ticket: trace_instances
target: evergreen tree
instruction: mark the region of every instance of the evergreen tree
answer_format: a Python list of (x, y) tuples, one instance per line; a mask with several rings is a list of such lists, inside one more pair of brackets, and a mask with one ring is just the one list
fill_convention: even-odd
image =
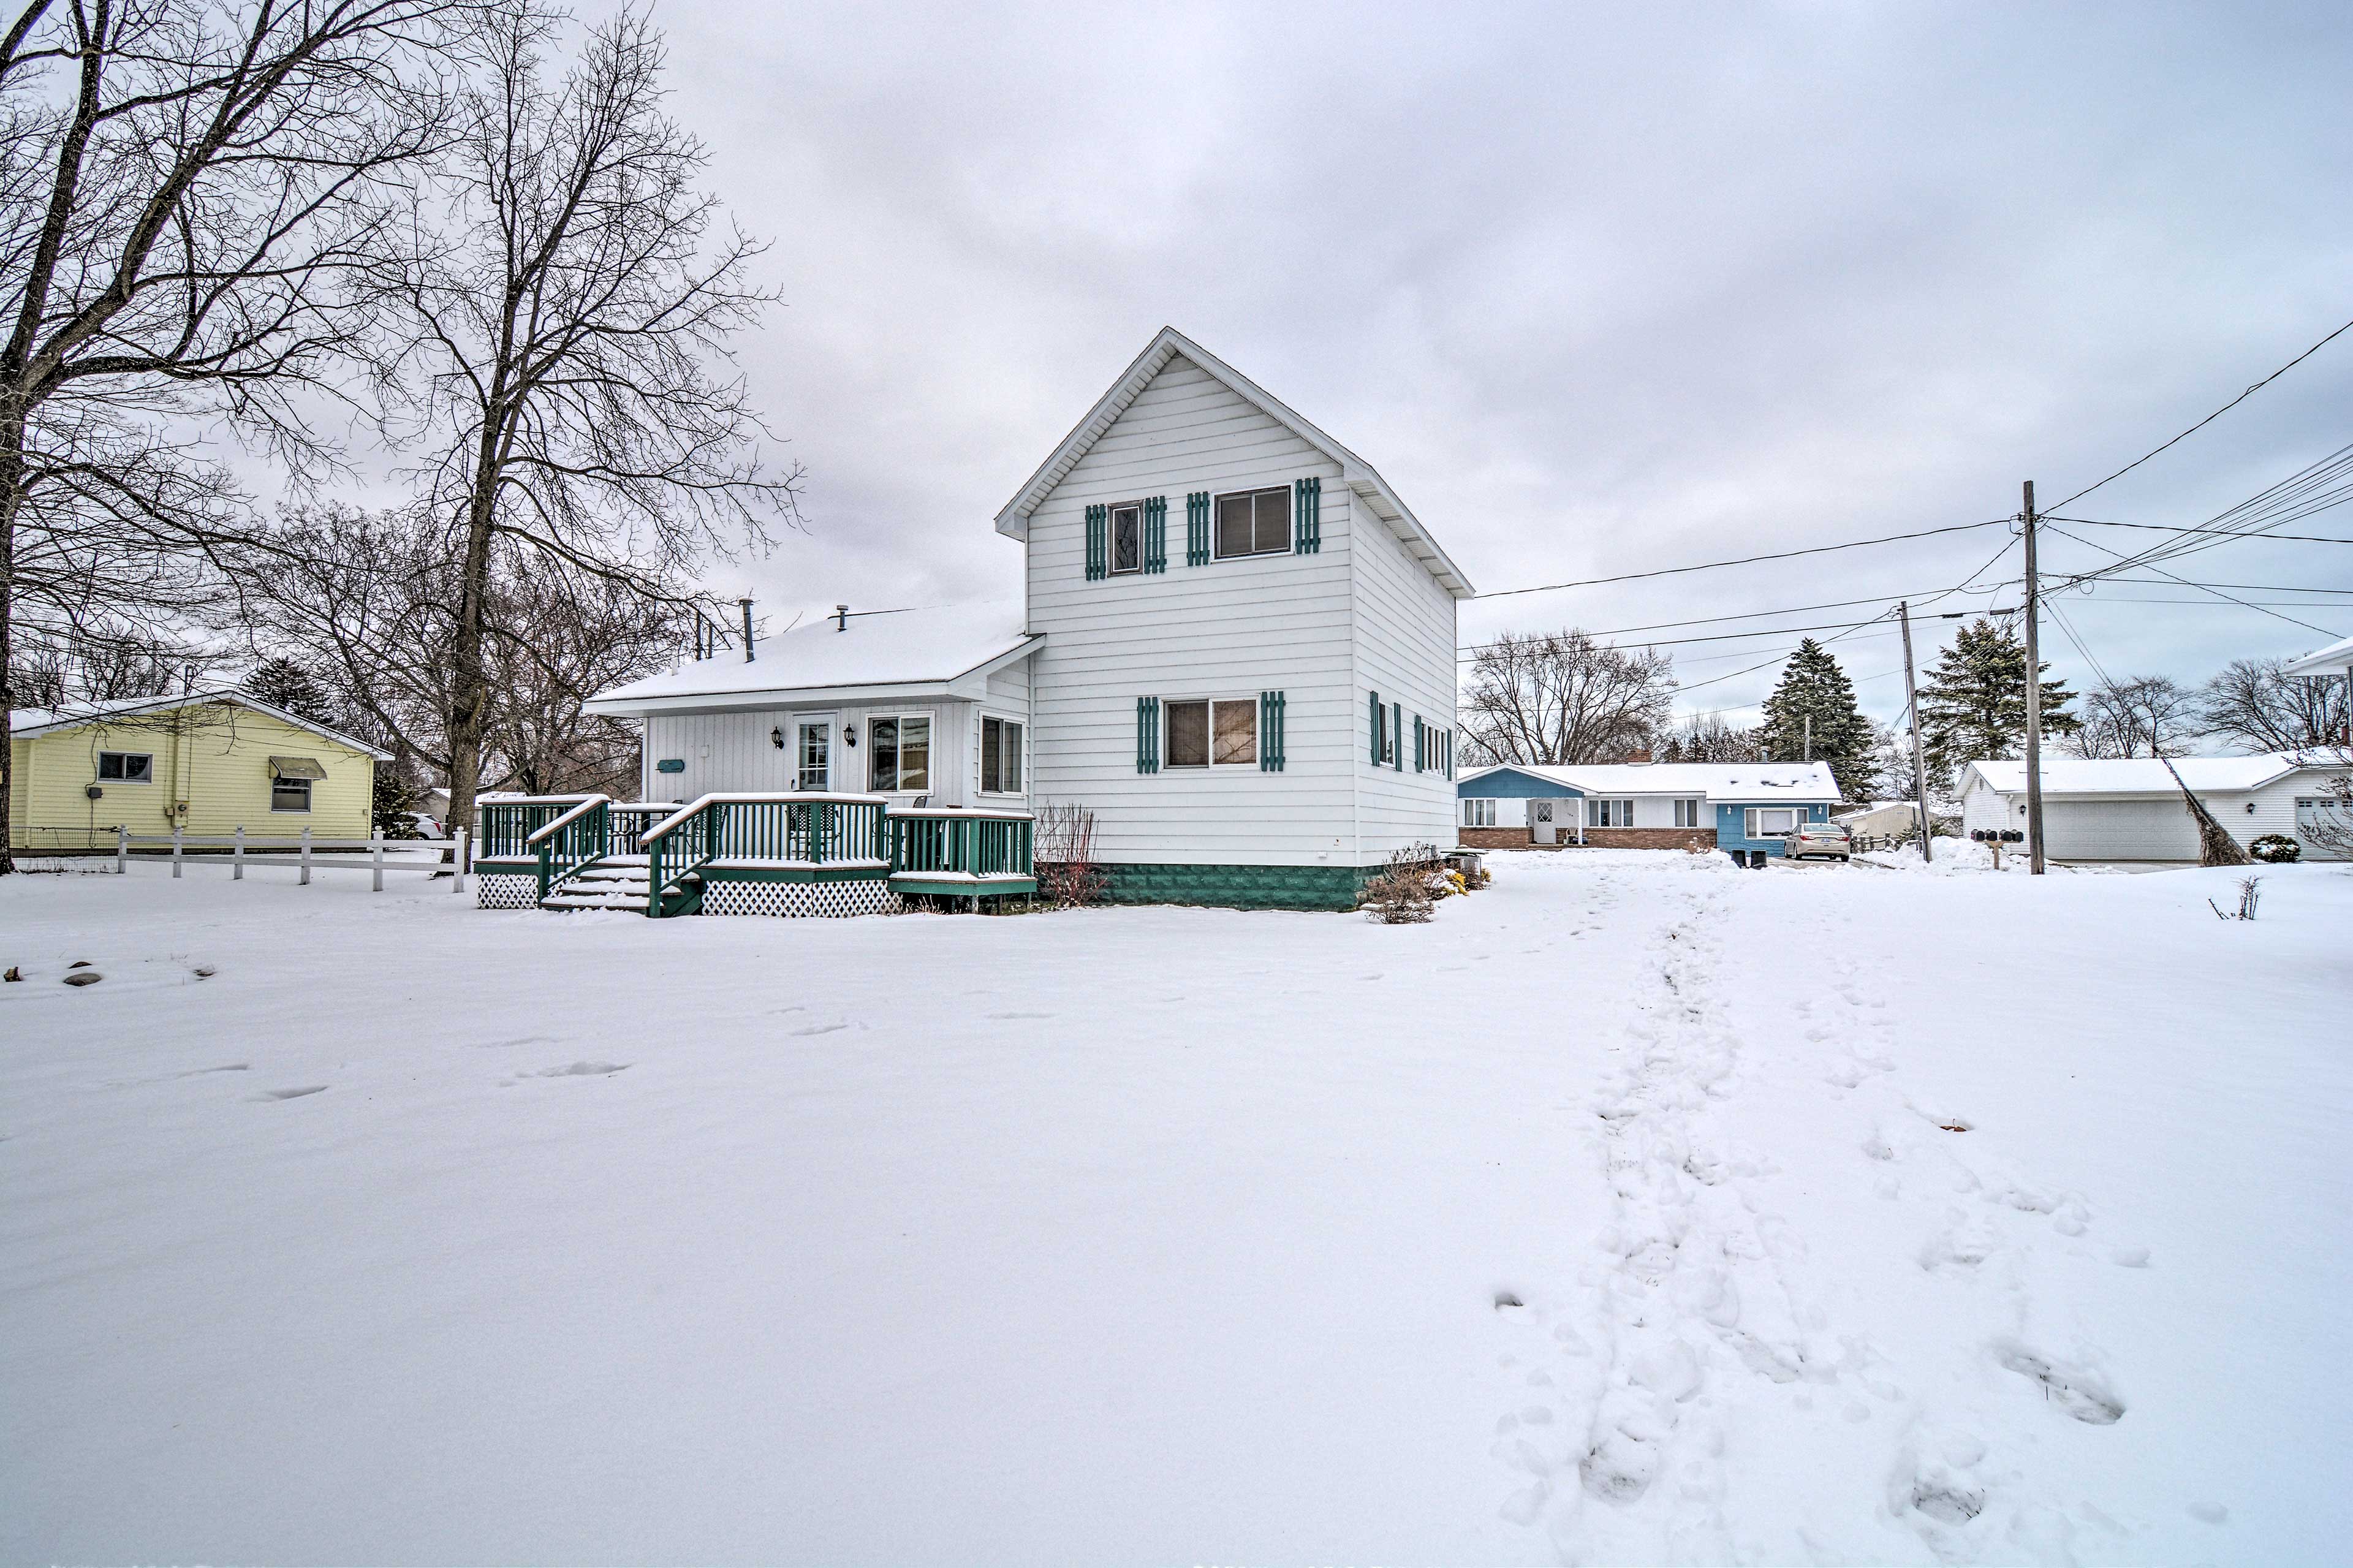
[(1763, 706), (1761, 735), (1767, 761), (1795, 762), (1808, 757), (1829, 763), (1842, 793), (1849, 800), (1870, 800), (1880, 769), (1874, 752), (1874, 733), (1871, 722), (1859, 711), (1851, 680), (1825, 648), (1810, 637), (1803, 640), (1786, 665), (1777, 687)]
[(245, 689), (251, 696), (307, 721), (329, 728), (338, 727), (332, 701), (325, 687), (300, 664), (290, 658), (275, 658), (263, 661), (246, 679)]
[(376, 833), (388, 839), (412, 839), (426, 837), (414, 821), (414, 815), (423, 810), (427, 792), (409, 783), (393, 764), (379, 763), (375, 773), (371, 818)]
[[(1959, 631), (1953, 647), (1944, 650), (1917, 692), (1922, 741), (1932, 778), (1947, 788), (1957, 769), (1973, 761), (2013, 759), (2022, 754), (2026, 726), (2026, 660), (2022, 639), (2014, 626), (1982, 618)], [(2075, 732), (2082, 723), (2063, 706), (2077, 695), (2054, 679), (2042, 679), (2041, 719), (2045, 738)], [(2050, 668), (2044, 662), (2036, 672), (2039, 677)]]

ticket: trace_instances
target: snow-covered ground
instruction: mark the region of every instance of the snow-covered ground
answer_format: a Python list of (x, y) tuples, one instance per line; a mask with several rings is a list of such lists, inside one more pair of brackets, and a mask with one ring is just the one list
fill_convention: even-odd
[(480, 912), (423, 879), (326, 874), (304, 889), (281, 868), (0, 880), (0, 1552), (7, 1561), (1517, 1562), (2327, 1562), (2353, 1542), (2344, 1412), (2353, 1405), (2352, 872), (2273, 868), (2254, 923), (2217, 921), (2232, 874), (1927, 876), (1597, 851), (1493, 857), (1497, 885), (1410, 929), (1340, 917), (1171, 910), (798, 922)]

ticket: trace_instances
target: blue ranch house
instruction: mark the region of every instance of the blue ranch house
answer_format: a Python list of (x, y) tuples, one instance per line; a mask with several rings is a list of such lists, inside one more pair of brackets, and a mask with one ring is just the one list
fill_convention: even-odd
[(1828, 763), (1633, 763), (1585, 765), (1498, 764), (1464, 773), (1458, 780), (1460, 841), (1466, 847), (1493, 848), (1576, 846), (1704, 849), (1782, 855), (1787, 836), (1804, 821), (1826, 821), (1841, 796)]

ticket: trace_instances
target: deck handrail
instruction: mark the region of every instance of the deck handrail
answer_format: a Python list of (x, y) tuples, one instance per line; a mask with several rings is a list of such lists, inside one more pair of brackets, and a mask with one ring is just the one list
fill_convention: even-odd
[(1034, 813), (1006, 808), (976, 807), (908, 807), (892, 806), (888, 814), (894, 817), (972, 818), (1034, 822)]
[(524, 840), (525, 847), (534, 846), (588, 812), (597, 805), (612, 805), (609, 797), (600, 794), (592, 794), (580, 798), (579, 803), (527, 835)]
[(705, 795), (674, 810), (673, 815), (642, 833), (641, 842), (651, 842), (661, 838), (706, 807), (714, 805), (746, 804), (835, 803), (889, 806), (888, 797), (877, 795), (834, 792), (719, 792)]
[(1028, 813), (982, 809), (931, 807), (891, 813), (891, 860), (893, 875), (934, 873), (963, 875), (1025, 877), (1033, 875), (1034, 816)]

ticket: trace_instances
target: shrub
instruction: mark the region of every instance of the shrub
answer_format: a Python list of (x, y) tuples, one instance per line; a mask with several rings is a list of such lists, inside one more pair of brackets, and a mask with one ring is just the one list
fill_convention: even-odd
[(1045, 806), (1036, 814), (1033, 841), (1033, 869), (1039, 900), (1057, 907), (1081, 907), (1101, 901), (1107, 889), (1107, 877), (1093, 855), (1094, 814), (1074, 804), (1057, 804)]
[(1437, 879), (1438, 852), (1433, 845), (1416, 845), (1393, 852), (1384, 868), (1366, 884), (1362, 901), (1368, 917), (1380, 924), (1424, 923), (1430, 919), (1434, 900), (1432, 882)]
[(2249, 852), (2252, 858), (2258, 862), (2272, 864), (2294, 863), (2300, 858), (2301, 847), (2296, 839), (2284, 835), (2267, 834), (2257, 837), (2251, 843)]

